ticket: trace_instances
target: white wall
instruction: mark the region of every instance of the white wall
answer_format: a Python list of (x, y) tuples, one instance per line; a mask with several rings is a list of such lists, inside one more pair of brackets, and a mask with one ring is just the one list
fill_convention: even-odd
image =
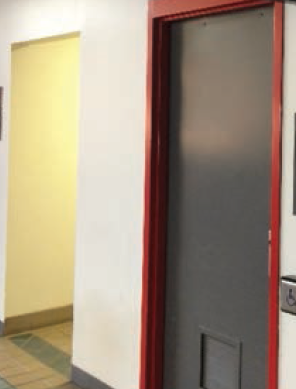
[[(285, 41), (284, 64), (284, 94), (283, 117), (283, 159), (282, 192), (281, 259), (281, 275), (296, 275), (296, 216), (293, 216), (293, 185), (294, 141), (295, 132), (294, 115), (296, 111), (296, 4), (286, 4), (285, 9)], [(295, 371), (296, 349), (296, 317), (287, 314), (281, 313), (280, 320), (280, 389), (287, 389), (295, 387)]]
[(78, 186), (77, 255), (76, 272), (74, 358), (74, 364), (88, 371), (115, 389), (138, 389), (139, 373), (140, 302), (141, 294), (143, 194), (145, 105), (146, 41), (146, 0), (87, 0), (86, 19), (81, 41), (82, 53), (81, 106), (80, 156)]
[(146, 56), (146, 0), (0, 0), (0, 54), (0, 83), (5, 89), (5, 108), (4, 139), (0, 143), (0, 319), (4, 320), (4, 289), (7, 201), (7, 158), (9, 126), (10, 43), (81, 30), (81, 105), (78, 192), (78, 210), (76, 260), (77, 267), (76, 272), (74, 344), (74, 364), (116, 389), (137, 389), (139, 380), (141, 281), (142, 261), (142, 229), (143, 207)]

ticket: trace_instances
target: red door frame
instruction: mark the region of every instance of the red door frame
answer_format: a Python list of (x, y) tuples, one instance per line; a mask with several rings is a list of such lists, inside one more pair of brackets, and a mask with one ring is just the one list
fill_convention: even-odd
[(206, 14), (214, 14), (241, 9), (263, 6), (274, 6), (273, 94), (272, 103), (272, 152), (271, 217), (270, 226), (272, 238), (270, 248), (269, 273), (269, 330), (268, 365), (268, 385), (266, 389), (278, 389), (278, 329), (279, 319), (278, 302), (280, 223), (281, 152), (281, 117), (282, 97), (283, 3), (276, 1), (258, 0), (151, 0), (149, 5), (147, 102), (146, 133), (144, 240), (143, 267), (142, 316), (140, 376), (140, 389), (163, 389), (163, 353), (164, 333), (166, 234), (167, 206), (167, 191), (168, 155), (167, 150), (168, 112), (169, 84), (168, 80), (169, 60), (169, 28), (171, 21), (182, 20)]

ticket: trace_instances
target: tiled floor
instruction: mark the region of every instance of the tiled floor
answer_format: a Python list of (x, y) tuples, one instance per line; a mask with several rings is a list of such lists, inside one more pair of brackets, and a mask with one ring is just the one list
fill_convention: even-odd
[(11, 336), (0, 339), (0, 389), (73, 389), (78, 388), (69, 384), (71, 357), (72, 333), (72, 323), (67, 323), (48, 327), (26, 333)]

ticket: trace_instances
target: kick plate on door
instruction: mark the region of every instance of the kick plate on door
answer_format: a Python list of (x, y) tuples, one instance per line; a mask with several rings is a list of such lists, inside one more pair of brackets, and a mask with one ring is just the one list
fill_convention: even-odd
[(292, 314), (296, 315), (296, 276), (286, 276), (282, 278), (281, 283), (281, 307), (282, 311)]

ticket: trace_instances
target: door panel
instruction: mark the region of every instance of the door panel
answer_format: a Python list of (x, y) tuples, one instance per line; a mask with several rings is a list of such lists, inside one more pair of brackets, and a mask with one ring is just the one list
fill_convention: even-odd
[(273, 7), (242, 11), (173, 23), (171, 29), (169, 161), (169, 197), (167, 250), (164, 389), (262, 389), (266, 387), (268, 308), (268, 236), (270, 213), (271, 135)]

